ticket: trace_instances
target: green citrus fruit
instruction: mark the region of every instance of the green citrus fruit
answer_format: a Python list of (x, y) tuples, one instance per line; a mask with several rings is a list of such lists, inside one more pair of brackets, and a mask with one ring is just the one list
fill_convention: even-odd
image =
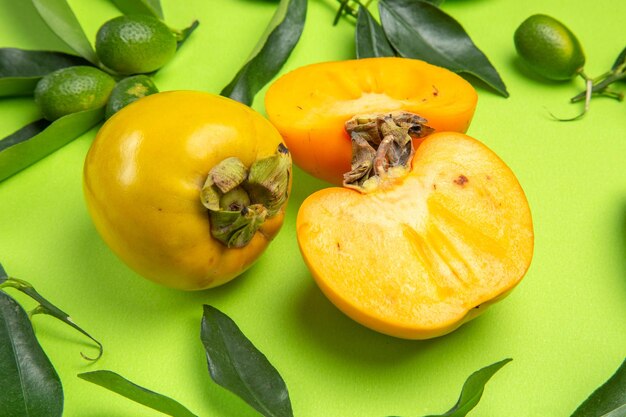
[(131, 103), (145, 96), (160, 92), (151, 78), (145, 75), (136, 75), (124, 79), (118, 82), (112, 92), (106, 107), (105, 114), (106, 120), (121, 109)]
[(115, 80), (109, 75), (95, 67), (87, 66), (75, 66), (57, 70), (43, 77), (38, 83), (34, 92), (35, 101), (46, 119), (52, 121), (68, 114), (97, 108), (105, 105), (115, 84)]
[(549, 16), (540, 14), (536, 14), (526, 19), (517, 29), (514, 34), (514, 43), (520, 57), (532, 70), (546, 78), (553, 80), (567, 80), (581, 72), (585, 63), (585, 56), (581, 45), (577, 38), (564, 24)]
[(153, 72), (167, 63), (175, 55), (177, 44), (175, 35), (161, 20), (145, 15), (123, 15), (107, 21), (99, 30), (96, 36), (96, 52), (98, 57), (104, 65), (117, 73), (127, 75)]

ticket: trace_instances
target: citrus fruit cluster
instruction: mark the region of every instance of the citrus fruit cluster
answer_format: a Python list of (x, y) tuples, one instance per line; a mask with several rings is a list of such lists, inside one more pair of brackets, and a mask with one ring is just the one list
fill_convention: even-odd
[(158, 90), (152, 79), (147, 75), (156, 71), (165, 65), (175, 54), (177, 47), (177, 35), (162, 20), (146, 15), (123, 15), (105, 22), (97, 32), (95, 46), (100, 66), (77, 66), (60, 69), (47, 75), (40, 80), (34, 92), (35, 100), (45, 119), (52, 121), (69, 114), (106, 107), (104, 117), (109, 118), (120, 109), (144, 96), (156, 93)]

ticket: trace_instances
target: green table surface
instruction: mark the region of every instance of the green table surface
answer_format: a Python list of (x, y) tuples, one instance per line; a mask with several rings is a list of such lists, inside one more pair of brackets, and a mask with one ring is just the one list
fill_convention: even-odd
[[(180, 292), (145, 281), (119, 261), (99, 237), (85, 208), (81, 186), (83, 161), (96, 129), (0, 184), (0, 261), (11, 275), (28, 280), (105, 344), (105, 355), (93, 365), (79, 356), (96, 352), (82, 336), (50, 318), (38, 316), (34, 319), (37, 335), (61, 377), (65, 394), (65, 417), (106, 417), (151, 416), (159, 414), (75, 377), (78, 372), (110, 368), (141, 385), (175, 398), (200, 416), (256, 416), (256, 412), (231, 393), (211, 382), (199, 338), (202, 304), (212, 304), (228, 314), (278, 369), (288, 385), (296, 417), (418, 416), (445, 412), (453, 405), (467, 376), (477, 369), (507, 357), (514, 359), (491, 380), (478, 407), (470, 414), (476, 417), (566, 417), (618, 367), (626, 353), (626, 104), (605, 98), (595, 99), (585, 119), (567, 124), (549, 119), (548, 111), (568, 117), (581, 109), (567, 100), (582, 89), (582, 82), (548, 83), (527, 76), (516, 61), (512, 38), (516, 26), (533, 13), (548, 13), (569, 24), (586, 48), (588, 74), (597, 75), (608, 69), (624, 45), (626, 2), (611, 0), (588, 2), (572, 0), (448, 0), (441, 7), (461, 22), (478, 46), (488, 55), (509, 87), (510, 98), (506, 99), (478, 84), (479, 103), (468, 133), (493, 149), (514, 170), (530, 201), (536, 236), (534, 259), (527, 276), (508, 298), (450, 335), (426, 341), (401, 340), (372, 332), (344, 316), (319, 291), (300, 256), (295, 237), (295, 216), (304, 197), (327, 185), (296, 169), (284, 228), (253, 268), (226, 286), (201, 292)], [(245, 61), (278, 4), (268, 0), (163, 0), (165, 19), (171, 27), (184, 27), (197, 18), (201, 25), (172, 61), (154, 77), (161, 90), (190, 89), (219, 93)], [(304, 35), (283, 71), (311, 63), (354, 58), (353, 22), (346, 20), (331, 26), (337, 5), (334, 0), (310, 0)], [(63, 46), (37, 17), (29, 1), (0, 0), (0, 47), (63, 50)], [(31, 98), (0, 99), (0, 133), (3, 137), (39, 116)], [(69, 0), (91, 40), (100, 24), (120, 13), (108, 0)], [(253, 105), (263, 114), (263, 90)], [(27, 308), (33, 304), (16, 295)]]

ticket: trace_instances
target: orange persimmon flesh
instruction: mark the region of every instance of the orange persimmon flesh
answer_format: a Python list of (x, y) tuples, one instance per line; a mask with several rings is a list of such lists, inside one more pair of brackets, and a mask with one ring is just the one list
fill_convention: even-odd
[(385, 179), (375, 191), (364, 193), (346, 188), (327, 188), (312, 194), (303, 203), (297, 216), (297, 238), (304, 260), (322, 291), (341, 310), (357, 322), (382, 333), (408, 339), (425, 339), (446, 334), (483, 311), (485, 307), (507, 295), (520, 281), (529, 267), (533, 251), (533, 230), (530, 211), (523, 190), (512, 172), (499, 157), (480, 142), (462, 133), (442, 132), (427, 136), (417, 148), (407, 176)]
[(473, 87), (463, 78), (448, 70), (419, 60), (388, 57), (320, 63), (301, 67), (282, 76), (270, 86), (265, 97), (265, 106), (268, 117), (281, 133), (291, 153), (295, 164), (311, 175), (337, 185), (341, 185), (344, 173), (350, 170), (351, 154), (351, 141), (344, 127), (345, 121), (358, 114), (382, 113), (402, 110), (420, 115), (428, 120), (428, 125), (438, 131), (466, 131), (473, 116), (478, 96)]

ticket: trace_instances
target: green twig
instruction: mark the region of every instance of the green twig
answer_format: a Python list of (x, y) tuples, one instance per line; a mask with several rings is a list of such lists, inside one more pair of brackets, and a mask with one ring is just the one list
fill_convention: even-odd
[[(620, 101), (623, 99), (623, 94), (607, 89), (608, 86), (622, 79), (626, 79), (626, 64), (623, 64), (615, 69), (604, 74), (603, 75), (592, 80), (592, 94), (599, 95), (603, 95), (615, 98)], [(571, 98), (572, 103), (580, 101), (586, 97), (587, 92), (586, 90)]]
[(593, 91), (593, 80), (585, 75), (581, 71), (581, 75), (585, 80), (586, 87), (585, 94), (585, 103), (583, 111), (577, 115), (573, 117), (569, 118), (560, 118), (551, 113), (550, 114), (555, 120), (562, 121), (573, 121), (578, 120), (585, 116), (589, 110), (590, 106), (590, 103)]
[(103, 345), (74, 322), (69, 315), (54, 305), (36, 291), (32, 285), (25, 281), (5, 275), (0, 282), (0, 289), (8, 287), (16, 289), (32, 298), (40, 304), (29, 313), (29, 319), (36, 314), (46, 314), (56, 318), (72, 327), (90, 339), (97, 344), (99, 351), (97, 357), (93, 358), (87, 356), (81, 352), (81, 355), (84, 359), (94, 361), (99, 359), (103, 353)]
[(358, 10), (354, 7), (349, 4), (352, 2), (359, 6), (364, 7), (368, 7), (372, 0), (368, 0), (364, 3), (359, 0), (336, 0), (341, 4), (337, 12), (333, 21), (333, 26), (337, 25), (341, 17), (344, 13), (354, 18), (358, 18)]

